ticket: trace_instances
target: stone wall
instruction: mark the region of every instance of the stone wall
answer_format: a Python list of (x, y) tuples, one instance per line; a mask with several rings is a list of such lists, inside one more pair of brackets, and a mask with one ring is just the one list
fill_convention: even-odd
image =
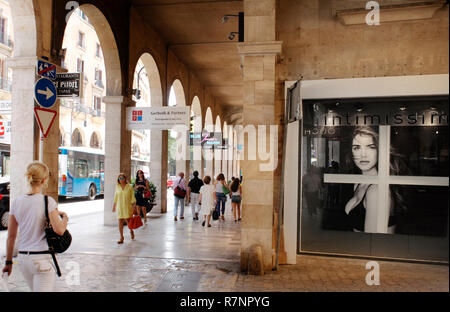
[[(365, 24), (345, 26), (332, 14), (337, 9), (361, 8), (360, 1), (353, 1), (353, 7), (348, 2), (313, 0), (280, 0), (278, 4), (277, 27), (278, 40), (283, 41), (283, 60), (280, 66), (278, 80), (297, 80), (302, 77), (306, 80), (319, 79), (354, 78), (448, 73), (449, 61), (449, 48), (448, 43), (449, 29), (448, 4), (437, 11), (431, 19), (382, 23), (378, 26), (369, 26)], [(384, 14), (382, 9), (379, 14)], [(412, 1), (401, 1), (406, 3)]]

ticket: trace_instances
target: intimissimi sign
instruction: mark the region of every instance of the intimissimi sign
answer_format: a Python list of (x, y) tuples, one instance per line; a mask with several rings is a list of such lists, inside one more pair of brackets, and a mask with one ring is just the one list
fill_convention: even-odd
[(305, 125), (305, 135), (315, 134), (319, 129), (325, 127), (360, 126), (380, 126), (384, 125), (399, 126), (448, 126), (448, 98), (442, 97), (426, 97), (416, 98), (397, 98), (336, 100), (304, 100), (303, 103), (305, 115), (304, 117)]

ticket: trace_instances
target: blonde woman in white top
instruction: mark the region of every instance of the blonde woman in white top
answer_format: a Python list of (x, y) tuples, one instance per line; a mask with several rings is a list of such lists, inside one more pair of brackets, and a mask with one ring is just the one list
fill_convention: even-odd
[(199, 214), (203, 215), (203, 219), (202, 226), (205, 226), (206, 220), (208, 221), (208, 227), (211, 227), (210, 221), (211, 217), (211, 210), (215, 209), (215, 199), (216, 197), (215, 186), (211, 185), (211, 176), (205, 176), (203, 180), (204, 184), (200, 189), (200, 194), (199, 203), (201, 204), (201, 208)]
[[(27, 167), (26, 176), (31, 188), (30, 192), (17, 198), (12, 202), (8, 226), (7, 251), (6, 262), (2, 272), (11, 275), (13, 267), (12, 257), (18, 230), (20, 230), (20, 235), (18, 244), (19, 250), (19, 262), (22, 273), (28, 285), (33, 292), (49, 292), (53, 290), (56, 273), (51, 256), (48, 252), (49, 248), (45, 236), (44, 225), (46, 221), (45, 214), (45, 205), (44, 196), (41, 191), (48, 186), (49, 170), (47, 166), (40, 162), (34, 162)], [(48, 209), (50, 222), (55, 232), (62, 236), (66, 230), (68, 221), (68, 216), (64, 213), (58, 211), (56, 201), (52, 198), (48, 196)]]

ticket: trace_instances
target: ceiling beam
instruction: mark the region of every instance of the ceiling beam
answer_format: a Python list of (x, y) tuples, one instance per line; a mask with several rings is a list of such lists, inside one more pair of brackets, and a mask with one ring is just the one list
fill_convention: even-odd
[(186, 43), (176, 43), (168, 44), (169, 48), (171, 47), (188, 46), (207, 45), (225, 45), (236, 44), (239, 42), (235, 41), (231, 41), (231, 40), (229, 41), (211, 42), (204, 42)]
[(139, 8), (146, 7), (161, 6), (171, 6), (184, 5), (209, 4), (230, 3), (234, 2), (238, 3), (242, 3), (244, 1), (242, 0), (222, 0), (220, 1), (198, 1), (186, 2), (166, 3), (161, 3), (145, 4), (141, 4), (133, 5), (134, 7)]

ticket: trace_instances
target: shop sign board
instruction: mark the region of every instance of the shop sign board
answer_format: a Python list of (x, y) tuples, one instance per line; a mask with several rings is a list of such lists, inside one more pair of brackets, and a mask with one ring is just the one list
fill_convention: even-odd
[(133, 107), (127, 109), (127, 130), (177, 130), (181, 131), (185, 129), (187, 131), (189, 130), (190, 122), (190, 107), (139, 107), (141, 108)]
[(11, 121), (8, 119), (0, 119), (0, 143), (5, 144), (11, 144)]
[(11, 114), (12, 105), (11, 101), (2, 101), (4, 100), (0, 101), (0, 114)]
[(83, 81), (82, 73), (59, 73), (56, 75), (56, 79), (55, 83), (57, 91), (58, 98), (78, 98), (82, 97), (83, 85), (82, 81)]

